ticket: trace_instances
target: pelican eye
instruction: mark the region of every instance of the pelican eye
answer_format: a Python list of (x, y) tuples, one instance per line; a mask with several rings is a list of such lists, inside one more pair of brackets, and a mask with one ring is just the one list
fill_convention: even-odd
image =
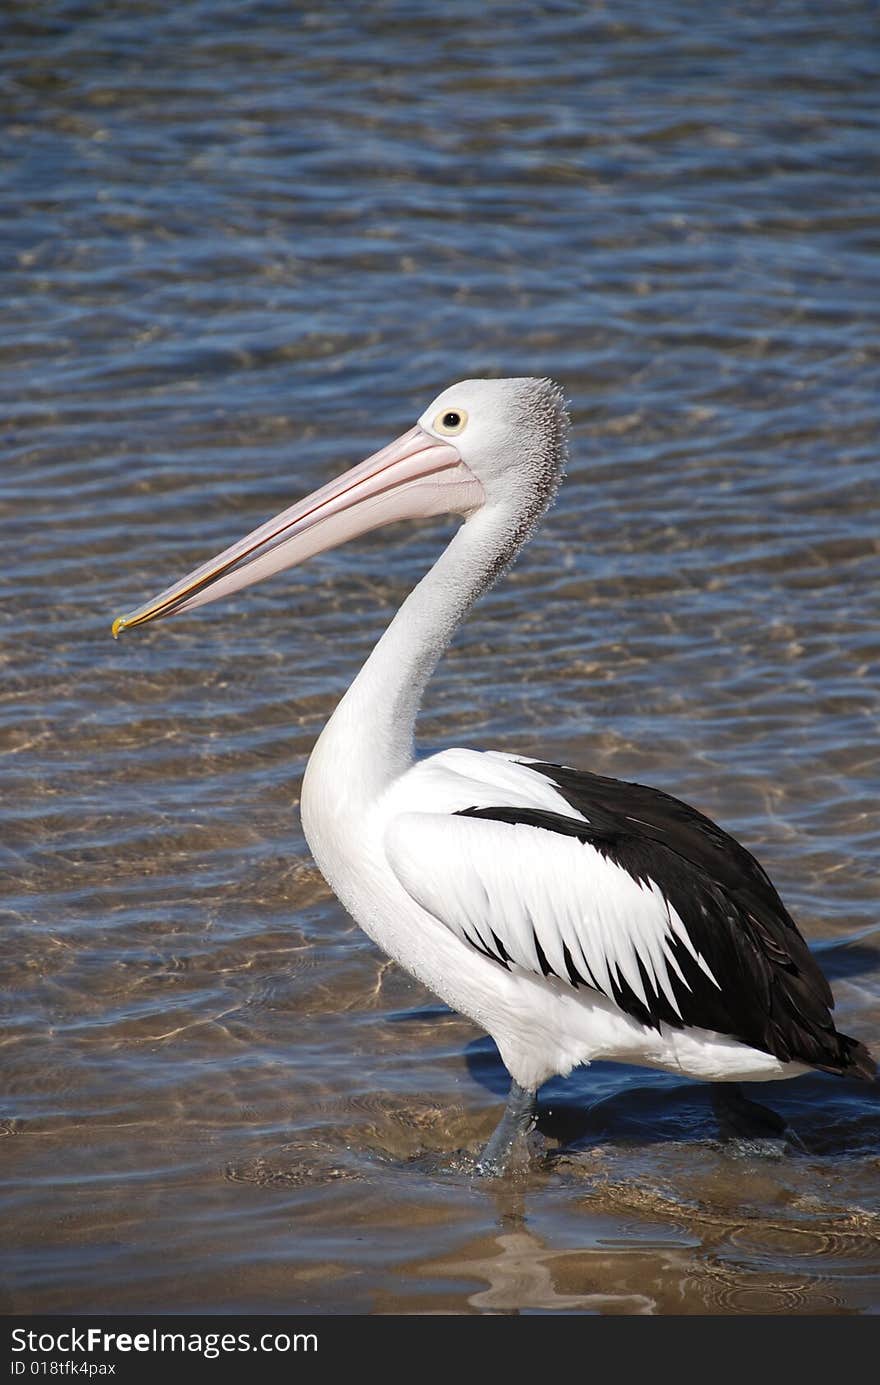
[(435, 418), (433, 426), (437, 432), (447, 435), (456, 435), (461, 433), (466, 425), (468, 416), (464, 410), (458, 409), (444, 411)]

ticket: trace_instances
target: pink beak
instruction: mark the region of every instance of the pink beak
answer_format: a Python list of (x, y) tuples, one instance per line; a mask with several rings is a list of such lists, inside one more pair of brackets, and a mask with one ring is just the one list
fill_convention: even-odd
[(440, 442), (416, 426), (385, 448), (261, 526), (144, 605), (114, 621), (112, 631), (115, 638), (125, 629), (206, 604), (385, 524), (404, 519), (434, 516), (446, 513), (466, 515), (478, 508), (484, 501), (484, 490), (450, 442)]

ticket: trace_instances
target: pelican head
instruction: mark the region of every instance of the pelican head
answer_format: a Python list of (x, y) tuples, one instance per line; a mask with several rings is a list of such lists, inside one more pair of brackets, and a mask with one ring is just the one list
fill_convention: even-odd
[(450, 514), (468, 518), (482, 510), (493, 509), (520, 543), (555, 496), (565, 460), (567, 421), (561, 389), (550, 380), (524, 377), (495, 380), (467, 380), (447, 388), (429, 405), (414, 428), (306, 498), (299, 501), (140, 607), (112, 622), (114, 638), (126, 629), (204, 605), (367, 532), (394, 521)]

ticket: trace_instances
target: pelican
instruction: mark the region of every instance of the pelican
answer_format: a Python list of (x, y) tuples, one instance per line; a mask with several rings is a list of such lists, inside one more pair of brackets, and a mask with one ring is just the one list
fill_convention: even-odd
[(657, 1068), (714, 1084), (790, 1078), (812, 1069), (871, 1080), (875, 1065), (863, 1044), (835, 1030), (830, 987), (765, 871), (743, 846), (696, 809), (657, 789), (497, 751), (453, 748), (419, 760), (414, 751), (415, 724), (425, 686), (469, 607), (509, 566), (556, 495), (566, 461), (568, 421), (561, 389), (547, 378), (465, 380), (440, 393), (411, 430), (114, 623), (113, 634), (204, 605), (387, 523), (442, 514), (463, 520), (438, 560), (408, 596), (328, 722), (308, 762), (301, 797), (302, 826), (313, 857), (338, 899), (373, 941), (420, 982), (491, 1035), (512, 1079), (505, 1111), (476, 1166), (489, 1176), (505, 1172), (536, 1121), (536, 1093), (544, 1081), (599, 1058)]

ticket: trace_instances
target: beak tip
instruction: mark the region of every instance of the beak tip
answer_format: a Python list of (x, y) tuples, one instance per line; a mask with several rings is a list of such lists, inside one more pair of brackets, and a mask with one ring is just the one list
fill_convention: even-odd
[(111, 631), (113, 638), (117, 640), (121, 633), (125, 628), (127, 623), (124, 617), (120, 616), (115, 619), (112, 624)]

